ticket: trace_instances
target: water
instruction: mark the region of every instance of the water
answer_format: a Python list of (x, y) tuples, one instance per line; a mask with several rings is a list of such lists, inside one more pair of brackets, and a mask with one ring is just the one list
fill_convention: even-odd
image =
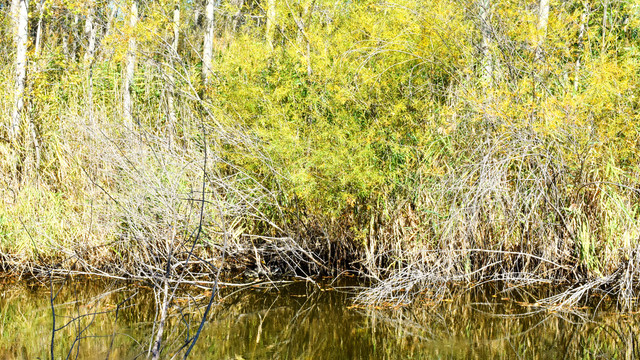
[[(536, 296), (525, 291), (503, 293), (490, 287), (463, 292), (434, 306), (426, 296), (411, 306), (400, 308), (359, 308), (352, 304), (353, 280), (338, 284), (294, 283), (277, 289), (254, 287), (240, 290), (229, 287), (221, 290), (223, 298), (217, 301), (190, 358), (195, 359), (369, 359), (584, 359), (609, 358), (630, 359), (639, 357), (640, 315), (620, 311), (605, 298), (592, 298), (591, 306), (567, 312), (541, 310), (529, 304)], [(82, 279), (54, 284), (54, 291), (60, 291), (54, 302), (57, 330), (52, 338), (51, 290), (48, 284), (18, 283), (0, 283), (0, 359), (49, 359), (52, 345), (55, 359), (123, 359), (146, 358), (153, 334), (156, 315), (156, 296), (151, 289), (134, 284)], [(197, 329), (208, 298), (200, 290), (192, 289), (179, 293), (169, 310), (170, 318), (165, 334), (162, 358), (181, 357), (188, 341)]]

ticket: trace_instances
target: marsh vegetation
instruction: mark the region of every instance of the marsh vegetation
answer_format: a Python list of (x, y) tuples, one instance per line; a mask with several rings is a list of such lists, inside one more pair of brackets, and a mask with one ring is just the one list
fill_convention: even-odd
[(149, 357), (160, 358), (173, 303), (187, 286), (199, 289), (206, 298), (192, 346), (220, 300), (220, 279), (236, 276), (236, 285), (296, 279), (314, 283), (323, 275), (356, 274), (366, 282), (351, 299), (360, 306), (403, 306), (425, 299), (452, 299), (456, 287), (489, 284), (511, 287), (547, 286), (551, 291), (531, 302), (543, 307), (571, 311), (595, 298), (610, 297), (627, 311), (635, 308), (640, 272), (640, 192), (638, 92), (640, 79), (640, 8), (631, 0), (514, 1), (400, 0), (396, 2), (307, 0), (152, 1), (124, 0), (14, 0), (0, 3), (0, 149), (0, 269), (7, 274), (46, 282), (50, 293), (65, 278), (82, 275), (138, 282), (154, 290), (158, 306)]

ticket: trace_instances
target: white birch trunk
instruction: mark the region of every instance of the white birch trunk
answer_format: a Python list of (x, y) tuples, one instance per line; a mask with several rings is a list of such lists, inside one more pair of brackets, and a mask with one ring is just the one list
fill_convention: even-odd
[(70, 44), (70, 59), (75, 62), (78, 58), (77, 56), (78, 54), (79, 43), (78, 42), (79, 38), (78, 29), (80, 25), (80, 19), (79, 14), (75, 14), (73, 23), (72, 27), (72, 31), (73, 35), (72, 41)]
[(65, 34), (65, 35), (62, 36), (61, 47), (62, 47), (62, 51), (68, 59), (69, 55), (69, 36)]
[(117, 12), (117, 7), (114, 1), (109, 1), (107, 6), (110, 10), (107, 19), (107, 24), (106, 22), (104, 37), (106, 37), (110, 35), (112, 31), (112, 24)]
[(577, 92), (579, 88), (580, 84), (580, 73), (582, 53), (583, 50), (584, 36), (589, 17), (589, 13), (590, 11), (588, 3), (585, 2), (584, 8), (583, 12), (581, 16), (581, 22), (578, 37), (578, 49), (579, 53), (576, 61), (574, 73), (574, 91)]
[(297, 34), (297, 39), (298, 45), (305, 48), (305, 58), (307, 65), (307, 75), (310, 77), (313, 73), (311, 61), (311, 49), (310, 40), (306, 32), (305, 25), (305, 19), (308, 24), (311, 13), (311, 9), (314, 5), (315, 1), (310, 4), (308, 4), (304, 7), (303, 14), (301, 14), (299, 19), (287, 1), (286, 3), (288, 8), (296, 24), (298, 29)]
[(200, 27), (199, 23), (201, 14), (200, 15), (200, 10), (199, 6), (196, 6), (193, 13), (193, 20), (194, 28), (198, 29)]
[(95, 50), (97, 27), (94, 22), (94, 5), (89, 5), (91, 6), (87, 15), (85, 22), (84, 35), (87, 40), (87, 45), (85, 50), (84, 59), (85, 65), (93, 62)]
[(97, 27), (94, 20), (95, 8), (96, 4), (92, 2), (87, 6), (90, 6), (85, 22), (84, 32), (84, 36), (87, 40), (83, 61), (86, 74), (87, 83), (86, 81), (87, 97), (86, 116), (90, 125), (95, 126), (93, 110), (93, 90), (92, 67), (95, 59), (96, 41)]
[(537, 28), (537, 42), (535, 52), (535, 59), (538, 61), (542, 61), (544, 56), (542, 48), (545, 40), (546, 36), (549, 14), (549, 0), (540, 0), (539, 4), (539, 8)]
[[(493, 54), (492, 47), (494, 40), (493, 32), (491, 22), (491, 14), (492, 0), (477, 0), (479, 28), (481, 33), (480, 48), (480, 74), (481, 84), (484, 95), (482, 102), (482, 109), (483, 117), (488, 125), (488, 129), (492, 129), (496, 121), (492, 108), (494, 103), (494, 99), (492, 90), (494, 86), (495, 71), (496, 65), (496, 60)], [(492, 133), (489, 130), (487, 134)]]
[(204, 85), (208, 84), (211, 75), (212, 61), (213, 46), (214, 26), (214, 18), (215, 0), (208, 0), (206, 5), (205, 16), (205, 30), (203, 48), (203, 54), (202, 75)]
[(39, 12), (37, 28), (36, 35), (35, 43), (34, 56), (37, 58), (39, 55), (41, 48), (42, 35), (43, 19), (44, 8), (45, 4), (45, 0), (41, 0), (39, 6)]
[(608, 4), (608, 0), (605, 0), (603, 5), (603, 9), (602, 30), (601, 51), (601, 53), (605, 54), (606, 44), (607, 23)]
[(126, 70), (123, 88), (123, 113), (125, 121), (125, 125), (128, 127), (133, 127), (132, 104), (131, 88), (133, 83), (135, 70), (137, 46), (135, 35), (135, 28), (137, 24), (138, 16), (138, 10), (136, 1), (134, 0), (131, 3), (129, 28), (131, 32), (129, 40), (126, 61)]
[(237, 10), (232, 17), (231, 22), (231, 33), (234, 34), (237, 32), (239, 25), (240, 19), (242, 15), (242, 9), (244, 4), (244, 0), (233, 0), (233, 4), (234, 6)]
[(16, 46), (15, 69), (15, 84), (13, 113), (9, 131), (9, 134), (12, 141), (16, 141), (18, 137), (24, 105), (24, 95), (26, 78), (27, 54), (28, 26), (28, 0), (18, 0), (14, 7), (15, 42)]
[[(174, 82), (175, 81), (172, 72), (174, 70), (169, 67), (165, 72), (165, 89), (167, 104), (167, 118), (168, 122), (167, 125), (170, 144), (174, 144), (174, 138), (176, 119), (174, 103), (174, 93), (175, 89)], [(175, 62), (171, 60), (178, 57), (179, 36), (180, 22), (180, 9), (179, 5), (176, 5), (173, 13), (173, 31), (174, 35), (171, 47), (170, 64)]]
[(179, 39), (180, 19), (181, 15), (180, 13), (180, 9), (179, 5), (176, 5), (174, 9), (173, 16), (173, 31), (174, 35), (172, 43), (172, 49), (175, 54), (177, 54), (179, 43)]
[(274, 47), (274, 35), (275, 31), (276, 11), (276, 0), (268, 0), (267, 12), (266, 27), (266, 38), (267, 42), (271, 49), (275, 48)]
[(490, 0), (478, 0), (480, 28), (482, 37), (481, 44), (481, 75), (484, 85), (491, 87), (494, 63), (491, 51), (491, 46), (492, 38), (490, 22), (490, 10), (491, 4)]
[[(108, 6), (109, 12), (107, 18), (107, 20), (104, 31), (103, 39), (107, 38), (112, 34), (113, 21), (116, 16), (118, 9), (114, 1), (112, 0), (107, 3), (107, 8)], [(102, 46), (100, 58), (109, 58), (111, 52), (113, 51), (107, 48), (103, 47)]]

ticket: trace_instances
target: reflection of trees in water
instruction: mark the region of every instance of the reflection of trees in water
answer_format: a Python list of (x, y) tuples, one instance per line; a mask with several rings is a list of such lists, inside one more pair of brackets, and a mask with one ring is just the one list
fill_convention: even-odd
[[(14, 336), (2, 337), (0, 344), (0, 358), (50, 358), (52, 353), (54, 358), (132, 358), (138, 356), (146, 357), (149, 343), (157, 323), (157, 298), (152, 290), (130, 284), (80, 280), (52, 284), (49, 288), (39, 286), (37, 291), (29, 291), (27, 286), (23, 284), (4, 289), (1, 309), (3, 316), (2, 330)], [(168, 326), (171, 330), (167, 335), (174, 343), (181, 339), (179, 335), (187, 333), (186, 326), (193, 326), (193, 314), (189, 313), (194, 310), (197, 317), (199, 308), (197, 298), (179, 292), (171, 309)], [(28, 314), (29, 318), (20, 318), (20, 314)]]
[[(614, 305), (595, 314), (589, 309), (578, 309), (573, 312), (551, 311), (530, 306), (530, 299), (538, 297), (524, 292), (498, 292), (479, 288), (454, 295), (451, 300), (432, 304), (427, 297), (408, 308), (351, 308), (350, 294), (334, 290), (329, 285), (299, 284), (243, 289), (223, 288), (191, 355), (195, 358), (314, 359), (385, 359), (476, 358), (639, 358), (640, 354), (637, 341), (640, 330), (636, 315), (617, 312)], [(57, 330), (54, 337), (55, 358), (100, 358), (123, 359), (148, 357), (156, 330), (161, 294), (147, 288), (134, 285), (81, 280), (53, 285), (54, 292), (60, 290), (54, 304)], [(40, 286), (32, 287), (21, 284), (4, 288), (0, 302), (0, 358), (49, 358), (52, 323), (48, 289)], [(162, 343), (161, 358), (182, 357), (199, 324), (209, 297), (202, 290), (181, 288), (168, 308), (167, 324)]]
[(640, 327), (636, 316), (605, 310), (595, 313), (592, 308), (560, 310), (537, 308), (525, 300), (541, 297), (518, 293), (504, 293), (497, 296), (468, 292), (456, 294), (451, 301), (443, 301), (436, 304), (418, 305), (406, 308), (381, 310), (368, 308), (365, 313), (370, 322), (373, 333), (395, 334), (385, 339), (391, 343), (382, 344), (383, 349), (401, 341), (405, 355), (430, 354), (445, 358), (537, 359), (612, 358), (635, 359), (640, 357), (637, 339), (640, 334)]

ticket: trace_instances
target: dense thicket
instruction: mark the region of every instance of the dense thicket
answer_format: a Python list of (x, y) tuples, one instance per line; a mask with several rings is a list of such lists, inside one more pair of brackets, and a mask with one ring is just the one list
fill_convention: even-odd
[[(140, 1), (36, 1), (29, 3), (26, 85), (22, 95), (19, 90), (19, 39), (16, 1), (2, 3), (2, 97), (1, 160), (3, 205), (0, 211), (0, 248), (5, 268), (34, 263), (136, 274), (151, 274), (175, 254), (185, 253), (193, 242), (204, 253), (214, 254), (223, 246), (239, 261), (265, 275), (282, 270), (305, 274), (353, 267), (381, 282), (362, 299), (376, 300), (455, 280), (527, 282), (566, 280), (610, 288), (631, 297), (640, 266), (638, 247), (640, 218), (639, 159), (640, 8), (633, 0), (517, 1), (399, 0), (394, 2), (306, 0)], [(19, 113), (19, 131), (12, 133), (14, 115)]]

